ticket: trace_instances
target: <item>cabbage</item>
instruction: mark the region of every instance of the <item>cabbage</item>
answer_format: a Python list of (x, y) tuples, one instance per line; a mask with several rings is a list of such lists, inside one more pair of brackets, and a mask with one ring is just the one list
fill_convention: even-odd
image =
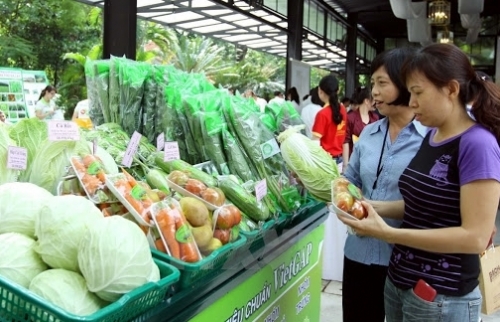
[(47, 123), (36, 118), (30, 118), (28, 119), (24, 119), (9, 128), (9, 134), (12, 140), (16, 142), (18, 146), (26, 148), (28, 153), (27, 164), (27, 170), (20, 172), (19, 181), (28, 182), (30, 176), (32, 167), (32, 163), (40, 148), (43, 142), (47, 140), (48, 136), (48, 130)]
[(91, 315), (107, 304), (93, 294), (87, 289), (85, 280), (80, 274), (62, 269), (50, 269), (40, 274), (33, 279), (29, 287), (29, 290), (55, 305), (73, 314), (83, 316)]
[(35, 185), (28, 183), (8, 183), (0, 186), (0, 233), (17, 232), (32, 238), (35, 236), (35, 220), (43, 204), (52, 199), (53, 197), (49, 192)]
[(339, 172), (336, 163), (332, 158), (330, 154), (323, 149), (318, 143), (297, 132), (303, 127), (301, 125), (289, 128), (278, 136), (278, 140), (281, 144), (280, 148), (284, 160), (287, 165), (299, 178), (306, 189), (317, 199), (321, 201), (327, 202), (331, 201), (331, 183), (335, 178), (339, 177)]
[(36, 221), (35, 230), (35, 234), (38, 238), (36, 249), (46, 264), (53, 268), (60, 268), (72, 271), (79, 272), (77, 256), (80, 243), (87, 230), (91, 229), (103, 219), (103, 215), (93, 203), (86, 198), (77, 196), (68, 195), (53, 197), (51, 202), (43, 206)]
[(152, 258), (147, 238), (139, 227), (130, 221), (118, 216), (111, 216), (103, 219), (98, 226), (86, 233), (80, 245), (80, 250), (78, 256), (78, 261), (82, 274), (86, 279), (89, 290), (95, 293), (104, 300), (112, 302), (117, 300), (124, 294), (149, 282), (157, 282), (160, 278), (159, 270)]
[(9, 145), (14, 146), (16, 145), (9, 137), (7, 130), (7, 126), (0, 122), (0, 180), (0, 184), (8, 183), (12, 182), (16, 182), (20, 171), (9, 169), (7, 169), (8, 153), (8, 149)]
[(0, 275), (26, 288), (28, 288), (33, 278), (48, 268), (34, 249), (35, 243), (34, 240), (24, 235), (15, 233), (0, 234)]
[(67, 172), (66, 168), (70, 166), (69, 157), (73, 155), (88, 154), (90, 151), (86, 142), (82, 141), (45, 141), (42, 145), (33, 161), (29, 182), (30, 182), (44, 188), (55, 195), (57, 195), (57, 187), (60, 180)]

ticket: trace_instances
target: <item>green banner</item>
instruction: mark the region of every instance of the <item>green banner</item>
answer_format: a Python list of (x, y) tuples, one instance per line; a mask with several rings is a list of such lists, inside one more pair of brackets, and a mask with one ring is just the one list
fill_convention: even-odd
[(245, 321), (268, 322), (282, 322), (286, 321), (303, 322), (315, 322), (320, 320), (322, 245), (324, 234), (324, 225), (321, 225), (292, 246), (277, 258), (258, 271), (251, 277), (236, 288), (232, 290), (194, 318), (189, 322), (240, 322)]

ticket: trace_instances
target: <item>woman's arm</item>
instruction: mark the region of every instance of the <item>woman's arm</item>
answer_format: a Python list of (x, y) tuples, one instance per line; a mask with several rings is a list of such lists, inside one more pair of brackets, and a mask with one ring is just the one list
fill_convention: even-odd
[(368, 203), (364, 203), (369, 212), (368, 218), (358, 221), (340, 218), (343, 222), (353, 227), (357, 234), (372, 236), (386, 241), (390, 243), (399, 244), (431, 252), (448, 253), (479, 254), (485, 250), (494, 229), (497, 210), (500, 194), (500, 183), (495, 180), (477, 180), (462, 186), (460, 191), (461, 197), (460, 203), (462, 224), (456, 227), (429, 229), (401, 229), (388, 226)]
[(342, 159), (343, 157), (343, 169), (347, 168), (349, 160), (350, 149), (349, 148), (349, 143), (344, 143), (343, 146)]
[(369, 202), (373, 207), (376, 212), (382, 217), (390, 219), (395, 219), (402, 220), (404, 215), (404, 207), (405, 205), (403, 200), (391, 201), (375, 201), (371, 200), (367, 202)]

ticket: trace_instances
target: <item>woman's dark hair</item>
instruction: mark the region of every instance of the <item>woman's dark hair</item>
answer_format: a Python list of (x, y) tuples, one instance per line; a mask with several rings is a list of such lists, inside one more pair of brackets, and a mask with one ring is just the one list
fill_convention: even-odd
[(51, 85), (47, 85), (41, 92), (38, 100), (41, 100), (46, 94), (46, 93), (54, 91), (55, 92), (56, 92), (56, 88), (55, 87)]
[(371, 98), (371, 91), (368, 87), (364, 86), (361, 86), (356, 88), (352, 96), (350, 101), (355, 105), (361, 105), (366, 99), (370, 100)]
[(431, 83), (438, 88), (442, 88), (449, 85), (453, 81), (458, 82), (460, 86), (458, 99), (464, 108), (470, 102), (472, 102), (472, 112), (477, 122), (494, 134), (500, 143), (500, 88), (490, 80), (484, 80), (475, 72), (467, 56), (456, 46), (449, 44), (432, 44), (419, 50), (415, 56), (404, 64), (402, 71), (402, 75), (406, 81), (413, 73), (418, 72), (423, 74)]
[(340, 112), (340, 104), (338, 100), (338, 94), (339, 84), (337, 79), (334, 75), (330, 74), (330, 75), (323, 77), (320, 82), (319, 87), (325, 94), (329, 96), (329, 104), (332, 110), (333, 122), (337, 125), (341, 123), (343, 118)]
[(324, 104), (319, 97), (318, 88), (319, 87), (315, 87), (311, 89), (309, 94), (311, 98), (311, 102), (316, 105), (323, 106)]
[(406, 87), (405, 82), (402, 78), (401, 69), (405, 61), (410, 58), (415, 54), (415, 48), (407, 47), (401, 47), (386, 51), (376, 56), (371, 65), (371, 74), (373, 75), (379, 68), (384, 67), (392, 82), (398, 90), (399, 94), (397, 98), (392, 102), (388, 103), (388, 105), (403, 106), (409, 106), (410, 94)]
[(300, 104), (300, 98), (297, 90), (294, 86), (287, 91), (287, 96), (290, 95), (291, 100), (297, 102), (295, 103)]

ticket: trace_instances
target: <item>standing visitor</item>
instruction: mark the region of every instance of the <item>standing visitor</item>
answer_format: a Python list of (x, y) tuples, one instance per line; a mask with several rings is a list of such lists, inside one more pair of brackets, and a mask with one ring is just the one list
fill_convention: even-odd
[(372, 103), (370, 91), (366, 86), (356, 88), (356, 89), (351, 99), (351, 106), (355, 106), (357, 107), (348, 114), (348, 117), (345, 140), (343, 146), (343, 161), (344, 169), (347, 165), (351, 154), (352, 154), (354, 145), (359, 139), (360, 134), (367, 125), (375, 122), (379, 119), (377, 114), (372, 111)]
[(347, 114), (344, 106), (339, 103), (338, 98), (338, 92), (339, 86), (337, 78), (333, 75), (327, 75), (319, 82), (318, 94), (321, 101), (326, 105), (316, 116), (312, 131), (314, 139), (319, 139), (322, 147), (336, 160), (337, 164), (342, 163), (342, 151), (346, 133)]
[(90, 100), (86, 99), (77, 103), (72, 117), (72, 121), (76, 122), (80, 127), (87, 129), (91, 129), (93, 125), (89, 115), (89, 101)]
[[(366, 198), (385, 201), (400, 200), (401, 196), (397, 183), (400, 176), (419, 148), (428, 130), (413, 119), (415, 113), (408, 107), (410, 95), (400, 76), (401, 68), (405, 60), (413, 55), (414, 51), (408, 48), (397, 48), (378, 55), (372, 63), (371, 70), (372, 96), (377, 108), (386, 118), (366, 126), (359, 137), (344, 174), (347, 179), (362, 189), (363, 194)], [(348, 234), (344, 249), (343, 289), (342, 304), (344, 322), (357, 322), (361, 321), (384, 322), (385, 315), (384, 304), (384, 288), (392, 245), (378, 239)], [(402, 221), (388, 219), (387, 224), (394, 227), (399, 227)]]
[(300, 97), (298, 92), (296, 88), (294, 86), (287, 91), (287, 95), (286, 97), (287, 101), (290, 101), (300, 116), (301, 113), (300, 102)]
[(310, 102), (302, 108), (301, 117), (302, 120), (306, 126), (305, 131), (307, 136), (312, 139), (313, 138), (312, 129), (317, 115), (322, 109), (323, 104), (319, 97), (318, 90), (318, 86), (310, 90), (309, 96), (306, 101)]
[(51, 99), (55, 96), (56, 92), (56, 88), (54, 86), (48, 85), (41, 92), (39, 99), (36, 104), (35, 109), (35, 114), (38, 119), (43, 120), (51, 120), (55, 112), (54, 108), (51, 104)]
[[(405, 64), (402, 72), (411, 94), (410, 106), (418, 119), (426, 126), (433, 128), (426, 136), (419, 150), (399, 179), (399, 186), (403, 199), (395, 202), (373, 202), (375, 209), (367, 203), (363, 203), (369, 213), (367, 218), (357, 222), (342, 220), (360, 234), (375, 237), (395, 245), (391, 257), (385, 289), (385, 305), (388, 322), (444, 321), (463, 322), (476, 322), (480, 320), (481, 298), (478, 279), (480, 270), (479, 254), (487, 248), (494, 226), (500, 192), (500, 90), (494, 83), (481, 79), (474, 71), (467, 56), (456, 46), (445, 44), (434, 44), (423, 48)], [(379, 215), (389, 218), (403, 219), (401, 228), (389, 227)], [(468, 116), (465, 105), (469, 102), (473, 102), (472, 112), (477, 122)], [(431, 298), (421, 292), (422, 287)]]

